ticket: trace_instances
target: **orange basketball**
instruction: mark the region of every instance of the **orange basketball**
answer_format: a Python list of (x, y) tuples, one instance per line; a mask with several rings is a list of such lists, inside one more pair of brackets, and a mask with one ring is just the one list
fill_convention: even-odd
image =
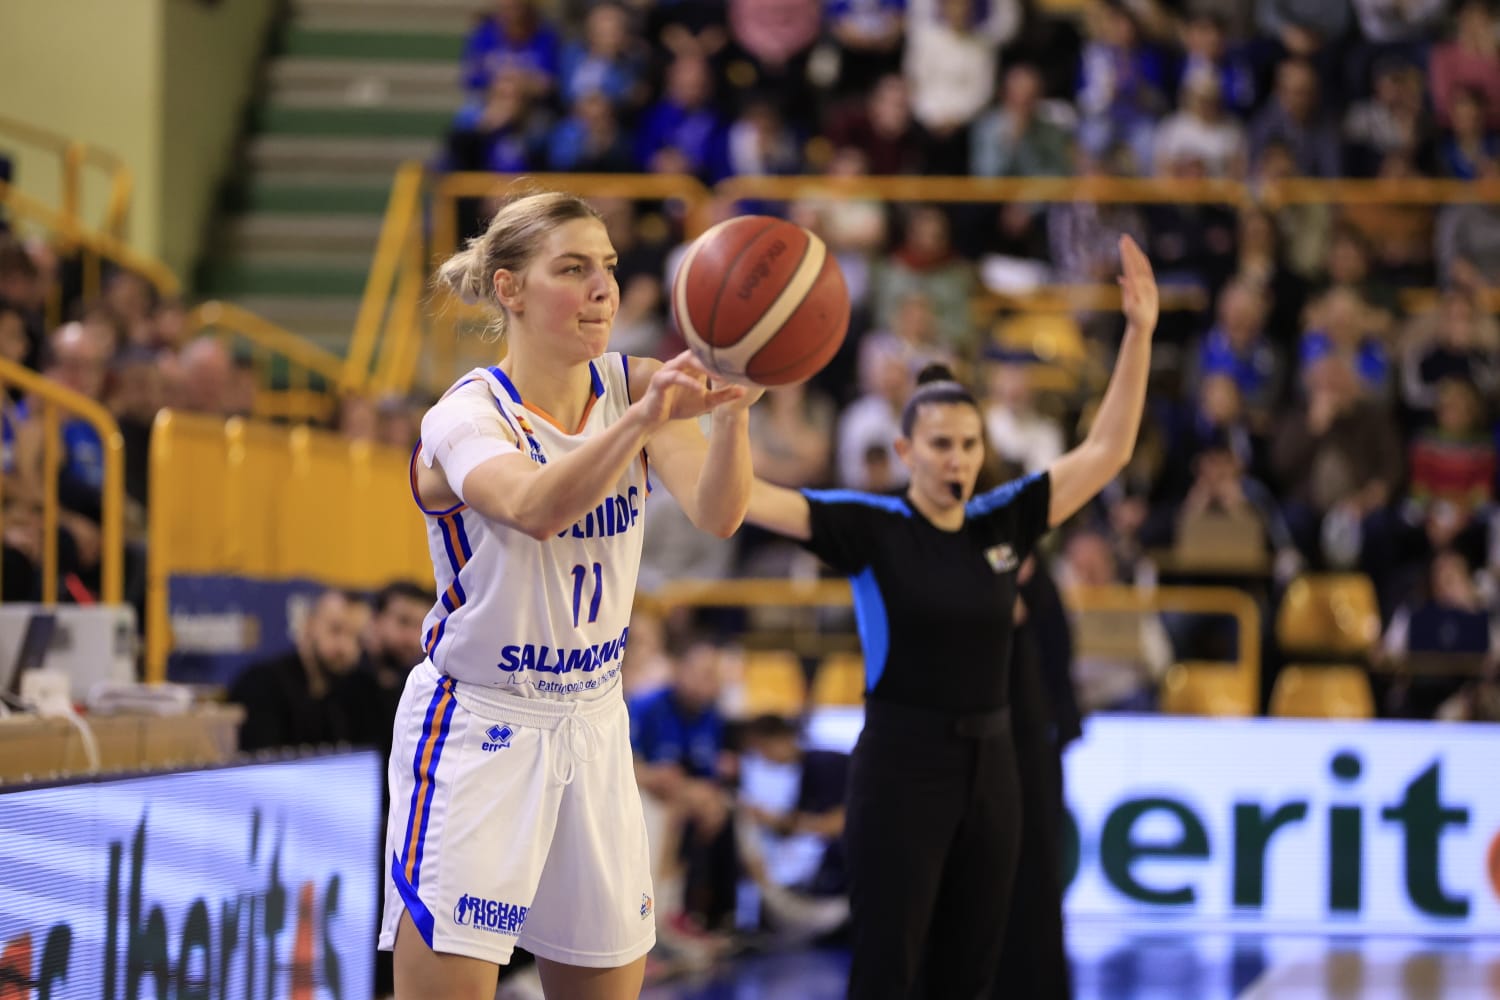
[(850, 316), (850, 299), (840, 267), (821, 239), (800, 226), (770, 216), (745, 216), (719, 223), (694, 241), (685, 254), (673, 282), (672, 307), (677, 327), (702, 365), (716, 378), (771, 387), (798, 383), (814, 375), (833, 358), (845, 338)]

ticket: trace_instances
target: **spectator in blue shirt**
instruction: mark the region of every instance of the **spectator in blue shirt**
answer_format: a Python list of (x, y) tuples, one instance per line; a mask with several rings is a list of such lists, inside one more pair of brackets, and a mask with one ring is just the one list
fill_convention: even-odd
[(1252, 423), (1262, 429), (1267, 428), (1281, 392), (1282, 364), (1275, 347), (1266, 333), (1264, 325), (1269, 305), (1266, 292), (1248, 280), (1236, 279), (1227, 284), (1219, 297), (1217, 322), (1204, 337), (1198, 353), (1198, 378), (1223, 374), (1232, 379), (1238, 388)]
[(726, 923), (733, 916), (737, 862), (728, 794), (717, 779), (730, 769), (726, 750), (724, 721), (716, 706), (722, 685), (721, 650), (708, 639), (695, 635), (674, 653), (672, 682), (667, 688), (642, 696), (630, 704), (631, 739), (638, 781), (649, 814), (665, 817), (666, 834), (652, 849), (663, 868), (654, 872), (659, 898), (676, 908), (670, 887), (680, 874), (676, 864), (660, 860), (670, 856), (681, 864), (682, 896), (680, 912), (667, 911), (663, 917), (675, 927), (691, 921), (694, 931)]
[(645, 113), (638, 135), (637, 160), (642, 169), (652, 172), (688, 172), (711, 184), (727, 176), (727, 123), (713, 105), (713, 84), (708, 61), (700, 57), (684, 56), (675, 60), (668, 69), (664, 95)]
[(520, 70), (526, 93), (532, 97), (546, 96), (554, 90), (559, 70), (559, 40), (557, 32), (535, 9), (534, 0), (495, 0), (492, 14), (484, 17), (468, 37), (464, 50), (462, 74), (465, 87), (476, 97), (484, 95), (496, 74), (508, 69)]
[(591, 9), (584, 23), (582, 40), (567, 43), (562, 52), (560, 74), (560, 91), (565, 103), (572, 107), (585, 93), (602, 92), (617, 108), (637, 105), (643, 92), (642, 66), (637, 54), (631, 51), (628, 16), (619, 3), (605, 2)]

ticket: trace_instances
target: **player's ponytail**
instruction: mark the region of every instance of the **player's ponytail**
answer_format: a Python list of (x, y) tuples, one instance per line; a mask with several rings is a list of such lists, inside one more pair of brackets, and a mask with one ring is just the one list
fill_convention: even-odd
[(493, 315), (487, 339), (497, 340), (506, 335), (509, 317), (495, 290), (495, 274), (504, 269), (519, 277), (532, 260), (548, 233), (557, 226), (576, 219), (591, 218), (603, 222), (599, 213), (581, 197), (561, 192), (548, 191), (522, 195), (507, 202), (494, 215), (484, 233), (469, 240), (464, 248), (439, 266), (433, 280), (434, 285), (446, 289), (467, 304), (488, 304)]
[(910, 438), (920, 408), (925, 405), (966, 404), (979, 411), (979, 406), (974, 396), (964, 385), (957, 381), (951, 369), (940, 363), (933, 363), (925, 366), (918, 374), (916, 379), (917, 387), (904, 406), (901, 417), (901, 429), (903, 436)]

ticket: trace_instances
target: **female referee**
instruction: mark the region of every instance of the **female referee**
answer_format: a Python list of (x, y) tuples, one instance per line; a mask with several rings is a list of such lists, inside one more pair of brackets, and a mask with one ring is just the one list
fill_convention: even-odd
[[(647, 464), (700, 528), (727, 537), (742, 521), (752, 481), (746, 408), (758, 394), (738, 387), (710, 388), (702, 370), (687, 353), (665, 364), (605, 353), (619, 301), (615, 254), (602, 221), (584, 201), (547, 192), (515, 200), (500, 210), (484, 234), (440, 268), (438, 279), (467, 299), (488, 303), (510, 344), (500, 367), (473, 370), (426, 413), (412, 465), (413, 496), (425, 514), (439, 600), (424, 621), (425, 660), (410, 675), (398, 713), (389, 770), (392, 806), (387, 831), (389, 879), (379, 947), (392, 950), (398, 999), (491, 1000), (499, 971), (517, 944), (536, 955), (546, 996), (571, 1000), (636, 998), (656, 932), (646, 833), (635, 777), (619, 674), (640, 560)], [(713, 414), (707, 441), (693, 418)]]
[(901, 498), (844, 491), (794, 491), (755, 481), (747, 521), (801, 541), (832, 567), (850, 576), (866, 668), (866, 722), (854, 753), (847, 810), (853, 934), (849, 998), (907, 1000), (920, 980), (935, 1000), (965, 1000), (986, 995), (1001, 949), (1020, 842), (1019, 781), (1008, 713), (1009, 661), (1017, 571), (1043, 533), (1067, 520), (1123, 468), (1132, 452), (1144, 404), (1158, 296), (1149, 261), (1128, 236), (1120, 242), (1122, 302), (1127, 325), (1115, 369), (1087, 438), (1044, 471), (972, 497), (983, 456), (982, 417), (971, 393), (952, 380), (921, 384), (905, 407), (897, 453), (911, 469), (910, 486)]

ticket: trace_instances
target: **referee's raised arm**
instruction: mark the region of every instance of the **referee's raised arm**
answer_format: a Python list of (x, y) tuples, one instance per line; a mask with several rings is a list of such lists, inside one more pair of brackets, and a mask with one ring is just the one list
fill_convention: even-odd
[(1127, 323), (1113, 372), (1086, 439), (1048, 467), (1052, 482), (1048, 519), (1049, 527), (1059, 526), (1091, 500), (1128, 464), (1134, 448), (1143, 412), (1150, 367), (1151, 344), (1159, 313), (1158, 291), (1149, 259), (1129, 235), (1120, 237), (1122, 307)]

